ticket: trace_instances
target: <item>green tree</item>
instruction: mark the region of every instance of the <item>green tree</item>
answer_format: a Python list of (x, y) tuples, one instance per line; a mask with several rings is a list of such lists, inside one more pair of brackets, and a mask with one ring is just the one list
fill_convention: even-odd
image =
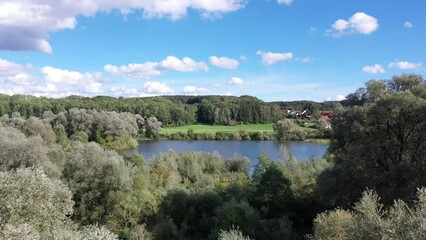
[(294, 200), (294, 195), (293, 191), (291, 187), (291, 182), (283, 173), (278, 167), (277, 163), (271, 163), (266, 168), (259, 180), (258, 184), (255, 185), (254, 201), (256, 206), (262, 210), (263, 215), (269, 218), (278, 217), (287, 213), (291, 210), (291, 206)]
[(273, 127), (275, 132), (278, 139), (283, 140), (289, 140), (290, 138), (290, 134), (292, 130), (295, 126), (293, 122), (289, 119), (283, 119), (285, 120), (280, 120), (275, 123)]
[(237, 202), (236, 200), (230, 200), (232, 201), (226, 202), (215, 210), (215, 217), (216, 227), (217, 231), (213, 230), (213, 234), (220, 231), (220, 230), (229, 229), (235, 226), (239, 228), (244, 235), (251, 236), (255, 236), (257, 230), (259, 226), (260, 219), (260, 215), (258, 211), (254, 208), (246, 201)]
[(7, 233), (11, 234), (19, 229), (25, 232), (31, 233), (35, 231), (34, 237), (38, 235), (42, 239), (54, 238), (58, 231), (62, 228), (70, 225), (68, 217), (73, 211), (73, 207), (72, 194), (66, 186), (58, 180), (51, 180), (44, 174), (42, 170), (19, 169), (15, 172), (0, 172), (0, 227), (1, 231), (0, 235), (6, 238)]
[(67, 152), (67, 161), (64, 168), (63, 175), (63, 179), (68, 183), (73, 194), (73, 199), (75, 202), (74, 214), (73, 219), (84, 224), (92, 224), (96, 223), (105, 224), (108, 213), (111, 212), (116, 205), (108, 206), (108, 201), (113, 197), (115, 192), (126, 189), (130, 182), (129, 171), (122, 158), (114, 151), (108, 151), (103, 149), (95, 143), (83, 144), (76, 141)]
[(389, 210), (384, 209), (377, 194), (372, 191), (365, 191), (360, 201), (356, 203), (352, 211), (339, 209), (322, 213), (318, 215), (314, 222), (314, 233), (307, 238), (314, 240), (329, 239), (346, 239), (351, 240), (372, 239), (425, 239), (426, 235), (424, 224), (426, 220), (426, 189), (418, 189), (417, 195), (418, 199), (414, 207), (410, 208), (406, 203), (400, 200), (394, 202), (393, 206)]
[(43, 145), (43, 140), (38, 136), (28, 138), (22, 133), (15, 129), (7, 127), (0, 127), (0, 171), (7, 171), (19, 168), (33, 167), (38, 168), (42, 168), (49, 176), (58, 177), (60, 174), (58, 167), (51, 163), (47, 156), (49, 149)]
[(221, 240), (250, 240), (250, 238), (248, 237), (243, 236), (243, 235), (239, 229), (234, 227), (226, 231), (222, 230), (220, 232), (218, 239)]

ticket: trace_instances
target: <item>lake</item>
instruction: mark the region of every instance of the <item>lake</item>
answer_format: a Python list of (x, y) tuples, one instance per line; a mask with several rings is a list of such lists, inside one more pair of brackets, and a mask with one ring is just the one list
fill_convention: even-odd
[(141, 153), (145, 159), (149, 160), (156, 156), (159, 156), (163, 152), (172, 150), (178, 153), (199, 151), (200, 152), (212, 152), (216, 151), (225, 158), (230, 158), (238, 156), (248, 157), (254, 166), (257, 162), (257, 158), (263, 151), (274, 160), (279, 159), (280, 153), (280, 148), (287, 148), (289, 152), (293, 154), (298, 161), (305, 161), (312, 157), (322, 157), (328, 148), (328, 144), (321, 144), (298, 141), (290, 141), (283, 143), (274, 140), (254, 141), (246, 141), (224, 140), (219, 141), (211, 140), (185, 141), (179, 140), (161, 140), (157, 141), (141, 141), (138, 148), (119, 152), (123, 155)]

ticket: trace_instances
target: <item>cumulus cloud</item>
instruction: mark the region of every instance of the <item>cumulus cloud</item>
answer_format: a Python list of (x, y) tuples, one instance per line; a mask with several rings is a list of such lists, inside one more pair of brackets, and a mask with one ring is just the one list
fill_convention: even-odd
[(58, 84), (63, 84), (70, 85), (76, 87), (81, 91), (85, 93), (100, 93), (102, 85), (98, 80), (102, 79), (102, 74), (97, 72), (93, 73), (82, 73), (75, 71), (66, 70), (55, 68), (50, 66), (46, 66), (41, 69), (41, 71), (44, 75), (44, 79), (49, 83)]
[(244, 7), (246, 1), (242, 0), (197, 0), (185, 1), (151, 0), (138, 1), (132, 0), (96, 0), (78, 1), (78, 2), (66, 0), (1, 0), (0, 5), (0, 49), (13, 50), (32, 50), (46, 52), (52, 52), (52, 48), (48, 41), (48, 33), (58, 31), (65, 29), (74, 29), (77, 24), (76, 16), (93, 16), (98, 12), (108, 12), (116, 10), (123, 14), (127, 14), (131, 12), (141, 12), (145, 18), (169, 18), (173, 20), (177, 20), (187, 15), (188, 9), (193, 9), (200, 12), (204, 16), (218, 15), (229, 12), (235, 11)]
[(228, 86), (229, 85), (236, 85), (240, 86), (248, 84), (242, 79), (237, 77), (233, 77), (231, 78), (227, 81)]
[(290, 5), (293, 1), (294, 0), (278, 0), (276, 1), (280, 4)]
[(326, 35), (337, 37), (345, 35), (356, 34), (354, 33), (364, 34), (368, 35), (377, 30), (379, 26), (378, 21), (376, 18), (366, 14), (363, 12), (357, 12), (351, 17), (347, 20), (342, 19), (336, 20), (331, 29), (327, 30)]
[(0, 74), (5, 74), (18, 73), (26, 69), (26, 68), (30, 68), (28, 66), (24, 66), (20, 64), (14, 63), (7, 60), (3, 59), (0, 58)]
[(411, 22), (407, 21), (404, 23), (404, 27), (409, 28), (413, 28), (413, 24)]
[(60, 97), (77, 94), (86, 95), (101, 93), (102, 84), (100, 82), (102, 79), (102, 74), (97, 72), (91, 73), (82, 73), (74, 71), (60, 69), (49, 66), (44, 67), (41, 69), (36, 69), (42, 74), (42, 78), (35, 77), (31, 72), (36, 70), (29, 64), (23, 65), (11, 62), (4, 59), (0, 59), (0, 92), (11, 95), (16, 94), (28, 94), (37, 96)]
[(182, 93), (185, 94), (190, 95), (194, 95), (205, 94), (210, 92), (209, 89), (205, 88), (198, 88), (194, 86), (185, 86), (183, 89)]
[(294, 57), (292, 52), (285, 53), (285, 52), (280, 53), (266, 52), (259, 50), (256, 53), (256, 54), (261, 56), (262, 58), (262, 63), (266, 65), (271, 65), (282, 61), (286, 61), (291, 59)]
[(422, 64), (420, 63), (416, 63), (405, 61), (393, 61), (395, 62), (391, 62), (388, 66), (389, 68), (406, 69), (413, 69), (418, 70), (422, 68)]
[(365, 65), (362, 69), (363, 72), (372, 74), (385, 73), (385, 71), (382, 65), (378, 64), (373, 64), (375, 65)]
[(238, 68), (239, 64), (239, 62), (238, 60), (226, 57), (220, 57), (212, 56), (209, 58), (210, 64), (211, 64), (217, 67), (225, 68), (230, 69), (234, 69)]
[(167, 58), (159, 62), (147, 62), (140, 64), (131, 64), (120, 66), (116, 66), (109, 64), (104, 66), (104, 70), (109, 73), (115, 75), (120, 76), (124, 76), (132, 78), (144, 78), (148, 79), (153, 77), (160, 76), (162, 72), (175, 70), (173, 71), (185, 72), (206, 71), (210, 70), (205, 62), (197, 62), (192, 59), (188, 57), (185, 57), (181, 60), (176, 57), (172, 56), (168, 56)]
[(193, 72), (202, 70), (206, 71), (210, 70), (205, 62), (197, 62), (190, 58), (189, 57), (185, 57), (181, 60), (176, 57), (172, 56), (168, 56), (168, 57), (160, 62), (157, 67), (159, 71), (167, 71), (172, 70), (182, 72)]
[(147, 63), (139, 64), (129, 64), (126, 66), (116, 66), (109, 64), (105, 66), (104, 65), (104, 70), (109, 73), (114, 75), (130, 77), (131, 78), (149, 78), (161, 75), (161, 71), (157, 69), (159, 63), (155, 62), (145, 62)]
[(31, 75), (27, 73), (22, 72), (12, 75), (6, 77), (6, 80), (14, 84), (14, 85), (23, 86), (28, 86), (33, 85), (36, 79)]
[(113, 96), (134, 97), (139, 97), (141, 94), (140, 90), (135, 88), (128, 88), (120, 86), (114, 86), (110, 88), (110, 91)]
[(23, 65), (15, 63), (9, 61), (4, 59), (0, 59), (0, 83), (3, 82), (3, 83), (8, 82), (12, 83), (16, 85), (32, 85), (34, 81), (35, 78), (27, 72), (29, 70), (33, 67), (29, 64)]
[(144, 83), (143, 88), (146, 93), (153, 94), (160, 94), (167, 95), (174, 94), (174, 90), (165, 84), (167, 83), (153, 82), (149, 82), (149, 81)]

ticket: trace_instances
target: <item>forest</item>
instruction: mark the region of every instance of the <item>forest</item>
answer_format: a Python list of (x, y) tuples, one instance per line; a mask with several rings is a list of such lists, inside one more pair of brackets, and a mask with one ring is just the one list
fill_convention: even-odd
[(282, 110), (284, 108), (288, 108), (298, 110), (306, 109), (318, 115), (320, 110), (334, 110), (342, 105), (337, 102), (330, 102), (318, 103), (310, 101), (282, 102), (267, 103), (254, 97), (248, 96), (235, 97), (231, 96), (166, 96), (139, 98), (115, 98), (106, 96), (90, 97), (72, 96), (57, 99), (42, 97), (37, 97), (26, 95), (15, 95), (11, 96), (0, 94), (0, 116), (7, 114), (19, 113), (23, 118), (35, 117), (42, 118), (44, 111), (50, 111), (55, 114), (68, 111), (72, 109), (80, 109), (116, 112), (120, 113), (123, 112), (137, 114), (145, 118), (156, 117), (165, 126), (175, 126), (188, 125), (196, 123), (200, 123), (216, 125), (227, 125), (232, 121), (244, 124), (269, 123), (273, 123), (286, 117)]
[[(426, 81), (419, 74), (397, 75), (388, 80), (371, 80), (348, 96), (342, 103), (327, 102), (319, 104), (310, 102), (266, 103), (253, 97), (191, 96), (179, 96), (144, 98), (117, 98), (103, 97), (87, 98), (75, 96), (59, 99), (16, 95), (12, 96), (0, 95), (0, 211), (0, 239), (221, 239), (225, 240), (262, 239), (426, 239)], [(156, 138), (160, 127), (186, 125), (198, 122), (221, 125), (233, 121), (248, 123), (274, 123), (277, 138), (284, 141), (292, 134), (293, 124), (280, 108), (310, 107), (313, 115), (320, 110), (335, 110), (331, 117), (330, 146), (326, 156), (299, 163), (285, 148), (281, 149), (280, 160), (272, 159), (264, 154), (260, 155), (258, 164), (251, 170), (249, 160), (243, 157), (225, 158), (216, 153), (191, 152), (179, 154), (169, 151), (149, 161), (140, 155), (122, 156), (112, 149), (137, 144), (136, 140), (142, 138)]]

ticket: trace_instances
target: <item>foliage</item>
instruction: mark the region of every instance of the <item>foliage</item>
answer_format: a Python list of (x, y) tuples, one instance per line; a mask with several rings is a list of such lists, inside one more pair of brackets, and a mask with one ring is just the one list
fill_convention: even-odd
[(13, 170), (13, 169), (30, 167), (41, 168), (50, 176), (58, 177), (60, 175), (58, 167), (50, 161), (50, 160), (47, 156), (49, 149), (43, 145), (42, 139), (38, 136), (28, 138), (23, 134), (17, 130), (12, 128), (0, 126), (0, 170), (3, 171)]
[(278, 139), (282, 140), (286, 140), (290, 139), (290, 133), (293, 129), (295, 127), (293, 122), (289, 119), (283, 119), (285, 120), (280, 120), (276, 122), (274, 126), (274, 130), (276, 133)]
[(153, 234), (146, 229), (146, 225), (144, 224), (140, 225), (139, 225), (133, 228), (129, 238), (131, 240), (150, 240), (154, 239), (154, 238)]
[(235, 97), (229, 96), (171, 96), (157, 97), (135, 98), (116, 98), (101, 96), (91, 98), (78, 96), (70, 96), (65, 98), (57, 99), (20, 95), (9, 96), (0, 94), (0, 116), (6, 114), (10, 115), (14, 112), (19, 112), (24, 118), (35, 117), (42, 117), (45, 111), (50, 111), (56, 114), (74, 109), (83, 109), (123, 113), (121, 112), (127, 112), (142, 116), (146, 119), (150, 117), (155, 117), (166, 126), (175, 126), (188, 125), (200, 122), (215, 125), (225, 125), (233, 121), (245, 123), (272, 123), (284, 117), (283, 113), (278, 105), (266, 103), (256, 98), (248, 96)]
[(255, 186), (256, 190), (254, 194), (254, 199), (255, 205), (259, 207), (264, 215), (269, 218), (277, 217), (283, 213), (290, 211), (292, 202), (294, 201), (294, 193), (291, 187), (291, 183), (289, 179), (285, 176), (281, 170), (279, 170), (278, 165), (274, 163), (272, 163), (265, 168), (264, 172), (261, 176), (257, 185)]
[(426, 117), (426, 99), (416, 95), (412, 90), (425, 87), (425, 81), (418, 75), (395, 76), (389, 81), (371, 81), (366, 84), (365, 94), (364, 98), (357, 98), (365, 105), (356, 106), (337, 112), (332, 120), (333, 128), (333, 138), (329, 150), (331, 158), (336, 164), (334, 168), (323, 173), (318, 180), (318, 200), (331, 207), (341, 206), (346, 208), (356, 201), (366, 187), (377, 191), (386, 206), (391, 205), (395, 198), (410, 202), (418, 187), (426, 185), (425, 173), (426, 169)]
[(64, 168), (63, 179), (68, 183), (73, 194), (73, 199), (75, 202), (75, 208), (73, 218), (78, 221), (84, 224), (106, 223), (106, 216), (111, 209), (107, 208), (108, 200), (113, 192), (118, 191), (125, 188), (130, 182), (128, 169), (123, 160), (115, 151), (107, 151), (103, 149), (95, 143), (91, 143), (84, 145), (76, 141), (67, 152), (67, 161)]
[(51, 180), (44, 174), (42, 170), (19, 169), (15, 172), (0, 172), (0, 217), (1, 225), (9, 224), (9, 226), (14, 225), (19, 228), (27, 229), (30, 233), (32, 228), (41, 238), (52, 238), (56, 230), (67, 224), (67, 215), (71, 215), (72, 211), (73, 201), (71, 200), (72, 194), (64, 184), (57, 180)]
[(353, 211), (338, 209), (320, 214), (315, 220), (314, 225), (314, 233), (308, 239), (395, 239), (424, 239), (426, 236), (426, 229), (424, 223), (426, 220), (426, 189), (419, 189), (417, 194), (418, 200), (414, 207), (410, 208), (406, 203), (400, 200), (394, 202), (393, 206), (387, 210), (384, 209), (377, 194), (372, 191), (365, 191), (360, 201), (355, 204)]
[[(246, 201), (237, 202), (237, 201), (232, 199), (228, 202), (226, 202), (215, 210), (215, 220), (217, 229), (229, 229), (234, 226), (238, 226), (242, 233), (246, 235), (254, 237), (258, 228), (260, 220), (260, 215), (258, 211), (254, 208)], [(213, 230), (213, 235), (215, 232)]]
[(238, 229), (232, 228), (227, 231), (221, 230), (221, 231), (218, 238), (220, 240), (250, 240), (250, 238), (248, 237), (244, 237), (240, 230)]

